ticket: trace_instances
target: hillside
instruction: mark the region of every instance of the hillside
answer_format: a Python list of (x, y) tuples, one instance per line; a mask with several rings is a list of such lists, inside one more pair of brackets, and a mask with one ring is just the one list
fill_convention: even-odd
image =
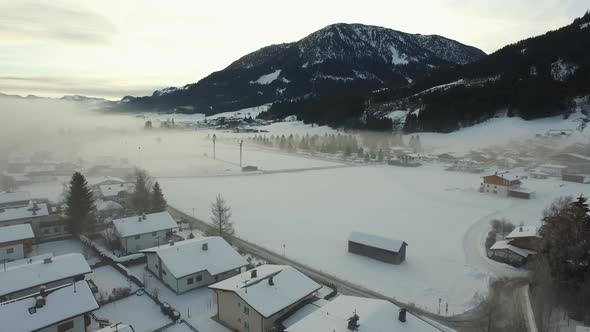
[(473, 63), (441, 69), (407, 87), (399, 89), (388, 89), (373, 93), (370, 105), (366, 107), (366, 113), (378, 117), (388, 117), (399, 121), (405, 130), (410, 132), (419, 131), (447, 132), (482, 122), (502, 112), (510, 116), (519, 116), (525, 119), (531, 119), (570, 113), (575, 109), (574, 98), (590, 95), (590, 14), (587, 14), (569, 25), (554, 31), (509, 45)]
[[(172, 87), (156, 91), (149, 97), (124, 97), (118, 105), (121, 110), (152, 110), (212, 114), (231, 111), (276, 102), (288, 102), (329, 98), (331, 96), (365, 96), (371, 91), (385, 87), (402, 87), (423, 77), (436, 68), (445, 68), (455, 64), (468, 63), (482, 58), (485, 54), (480, 50), (440, 36), (411, 34), (380, 27), (357, 24), (333, 24), (313, 33), (296, 42), (269, 46), (244, 56), (221, 71), (215, 72), (196, 83), (177, 88)], [(331, 123), (339, 122), (335, 119), (349, 117), (345, 114), (328, 117)], [(361, 115), (358, 108), (356, 115)]]

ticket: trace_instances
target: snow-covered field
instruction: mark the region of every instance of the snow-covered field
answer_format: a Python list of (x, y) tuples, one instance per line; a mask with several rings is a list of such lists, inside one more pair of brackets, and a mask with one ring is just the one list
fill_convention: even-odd
[[(490, 219), (504, 216), (515, 222), (540, 224), (541, 211), (557, 196), (588, 191), (583, 185), (571, 184), (564, 185), (556, 180), (530, 180), (526, 186), (538, 191), (538, 197), (530, 201), (511, 198), (500, 198), (476, 192), (480, 182), (479, 175), (447, 172), (435, 164), (412, 169), (384, 166), (348, 168), (311, 172), (223, 178), (194, 178), (160, 179), (169, 203), (191, 215), (194, 207), (196, 216), (209, 220), (209, 205), (217, 193), (222, 193), (232, 207), (236, 230), (239, 236), (280, 253), (284, 250), (286, 255), (314, 267), (369, 288), (434, 311), (439, 299), (449, 303), (449, 314), (461, 312), (475, 305), (473, 298), (476, 293), (485, 293), (489, 277), (496, 275), (513, 275), (521, 272), (483, 257), (483, 242)], [(407, 261), (398, 267), (347, 253), (347, 238), (351, 231), (361, 231), (403, 240), (408, 243)]]

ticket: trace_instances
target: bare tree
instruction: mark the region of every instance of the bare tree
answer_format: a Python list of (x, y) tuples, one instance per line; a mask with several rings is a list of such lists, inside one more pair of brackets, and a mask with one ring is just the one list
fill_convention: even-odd
[(226, 202), (222, 195), (218, 194), (215, 201), (211, 204), (212, 220), (216, 235), (224, 237), (231, 236), (234, 234), (233, 224), (230, 220), (232, 215), (230, 206)]

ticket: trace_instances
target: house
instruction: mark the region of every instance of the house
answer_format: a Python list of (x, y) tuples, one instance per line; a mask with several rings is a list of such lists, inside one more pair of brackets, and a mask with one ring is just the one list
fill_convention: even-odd
[(19, 332), (41, 331), (46, 332), (86, 332), (89, 321), (88, 314), (99, 307), (86, 281), (77, 281), (77, 282), (52, 288), (42, 288), (37, 292), (25, 297), (6, 302), (0, 304), (0, 319), (2, 331)]
[(0, 227), (5, 226), (21, 224), (30, 224), (32, 228), (36, 238), (42, 239), (47, 238), (63, 237), (69, 234), (68, 228), (57, 211), (52, 210), (47, 203), (38, 203), (31, 201), (28, 205), (11, 208), (0, 209)]
[(195, 288), (203, 287), (239, 274), (242, 268), (249, 264), (237, 251), (222, 238), (216, 236), (191, 239), (142, 250), (147, 256), (147, 269), (178, 294)]
[(99, 199), (113, 201), (120, 203), (124, 203), (129, 195), (135, 192), (135, 184), (131, 183), (118, 183), (116, 184), (104, 184), (99, 186), (98, 195)]
[(506, 239), (510, 240), (510, 244), (522, 248), (532, 250), (537, 250), (539, 242), (541, 238), (538, 233), (538, 227), (534, 226), (518, 226), (511, 232), (506, 236)]
[(27, 206), (31, 200), (30, 194), (28, 192), (24, 192), (0, 192), (0, 209), (13, 208)]
[(113, 220), (114, 229), (124, 251), (127, 254), (135, 253), (141, 250), (161, 245), (167, 243), (168, 237), (172, 230), (178, 226), (168, 212), (160, 212), (140, 216), (136, 216)]
[(271, 265), (267, 264), (209, 286), (214, 291), (217, 305), (217, 320), (230, 329), (241, 332), (265, 332), (276, 331), (278, 322), (283, 319), (293, 310), (303, 304), (314, 299), (314, 294), (322, 287), (320, 285), (292, 267), (283, 265)]
[(375, 235), (358, 232), (352, 232), (349, 237), (348, 242), (348, 252), (369, 257), (384, 262), (394, 264), (401, 264), (406, 258), (406, 248), (408, 244), (403, 241), (387, 238)]
[(497, 173), (492, 175), (484, 176), (479, 191), (482, 192), (491, 193), (500, 195), (507, 196), (509, 190), (514, 189), (520, 188), (522, 183), (520, 178), (515, 175), (507, 173)]
[(557, 177), (561, 177), (562, 175), (568, 167), (568, 166), (556, 164), (545, 164), (538, 166), (537, 169), (542, 172), (549, 174), (549, 176)]
[(20, 224), (8, 226), (0, 227), (0, 263), (23, 259), (29, 255), (34, 237), (33, 231), (30, 224)]
[(0, 302), (25, 296), (32, 294), (38, 291), (40, 286), (51, 288), (70, 283), (80, 280), (84, 280), (86, 274), (90, 273), (91, 269), (83, 256), (78, 253), (73, 253), (41, 259), (34, 258), (26, 259), (20, 264), (11, 264), (4, 267), (0, 265)]
[(442, 330), (421, 318), (417, 317), (406, 310), (390, 302), (385, 300), (343, 295), (339, 295), (318, 309), (310, 313), (292, 325), (286, 327), (285, 332), (307, 332), (314, 331), (347, 332), (353, 331), (362, 332), (389, 331), (412, 332), (438, 332)]
[(579, 174), (563, 174), (562, 177), (562, 181), (574, 182), (579, 183), (585, 184), (590, 183), (590, 177), (589, 175)]
[(535, 169), (529, 172), (530, 176), (535, 179), (546, 179), (551, 175), (549, 174)]
[(518, 267), (526, 264), (529, 258), (530, 257), (536, 254), (536, 251), (521, 248), (515, 245), (512, 245), (510, 240), (502, 240), (500, 241), (496, 241), (492, 247), (487, 251), (488, 257), (494, 260), (508, 264)]
[(108, 176), (104, 176), (91, 180), (89, 178), (88, 182), (90, 187), (96, 190), (99, 190), (101, 185), (107, 185), (122, 184), (126, 182), (126, 181), (120, 178)]

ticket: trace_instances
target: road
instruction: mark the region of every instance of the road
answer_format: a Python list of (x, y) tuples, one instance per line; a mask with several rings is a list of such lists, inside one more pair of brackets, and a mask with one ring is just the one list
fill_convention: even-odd
[[(475, 329), (474, 322), (474, 316), (477, 316), (477, 310), (473, 310), (467, 313), (455, 316), (442, 316), (423, 310), (412, 305), (384, 295), (318, 270), (240, 238), (235, 236), (229, 239), (233, 245), (242, 251), (258, 257), (266, 261), (274, 264), (289, 265), (294, 267), (312, 279), (321, 284), (327, 285), (331, 284), (335, 285), (341, 294), (380, 299), (386, 300), (400, 307), (406, 308), (411, 313), (418, 318), (435, 327), (441, 329), (422, 317), (425, 317), (459, 331), (471, 332)], [(208, 223), (188, 215), (173, 207), (169, 206), (168, 210), (175, 219), (182, 219), (191, 222), (194, 227), (206, 233), (210, 233), (214, 232), (213, 227)]]

